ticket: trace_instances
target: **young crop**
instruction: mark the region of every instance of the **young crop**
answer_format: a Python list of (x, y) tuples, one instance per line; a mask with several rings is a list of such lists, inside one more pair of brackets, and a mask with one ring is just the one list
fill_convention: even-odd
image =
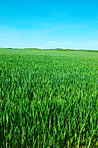
[(56, 55), (54, 55), (54, 51), (30, 51), (29, 55), (29, 51), (25, 51), (21, 54), (17, 52), (8, 54), (3, 52), (0, 56), (0, 92), (1, 96), (0, 103), (0, 148), (7, 147), (13, 147), (44, 148), (48, 147), (55, 148), (70, 148), (87, 147), (96, 148), (98, 145), (98, 134), (97, 132), (98, 128), (97, 124), (98, 118), (97, 119), (98, 111), (97, 88), (97, 68), (98, 66), (96, 53), (92, 53), (71, 51), (67, 53), (67, 51), (55, 51)]

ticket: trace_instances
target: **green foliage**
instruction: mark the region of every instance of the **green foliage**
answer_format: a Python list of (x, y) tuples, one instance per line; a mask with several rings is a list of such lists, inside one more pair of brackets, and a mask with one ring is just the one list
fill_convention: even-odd
[(98, 102), (97, 97), (97, 69), (98, 65), (97, 61), (98, 59), (96, 53), (90, 54), (92, 53), (76, 52), (74, 55), (74, 52), (68, 53), (63, 52), (43, 51), (37, 51), (39, 52), (32, 51), (32, 54), (24, 51), (21, 55), (20, 52), (15, 52), (15, 54), (11, 52), (7, 53), (2, 51), (0, 55), (0, 92), (1, 96), (0, 103), (0, 144), (1, 148), (6, 147), (13, 147), (44, 148), (62, 148), (87, 147), (96, 148), (98, 144), (97, 139), (98, 134), (97, 131)]
[(10, 49), (15, 50), (24, 50), (22, 51), (26, 50), (30, 50), (28, 51), (32, 50), (35, 51), (33, 50), (40, 51), (82, 51), (85, 52), (83, 51), (88, 52), (98, 52), (98, 50), (94, 50), (80, 49), (75, 50), (77, 49), (64, 49), (60, 48), (50, 49), (45, 49), (31, 48), (22, 48), (24, 49), (16, 48), (0, 48), (1, 51), (2, 49), (5, 50), (3, 49), (8, 50), (12, 50)]

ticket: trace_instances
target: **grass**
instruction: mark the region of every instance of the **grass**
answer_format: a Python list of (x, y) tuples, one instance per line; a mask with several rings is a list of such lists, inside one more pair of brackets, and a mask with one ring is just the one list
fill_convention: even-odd
[(97, 83), (98, 84), (97, 78), (98, 74), (98, 52), (70, 51), (46, 51), (28, 50), (24, 50), (0, 49), (0, 76), (1, 74), (0, 87), (1, 98), (0, 101), (0, 142), (1, 148), (6, 147), (16, 147), (22, 147), (45, 148), (62, 148), (87, 147), (96, 148), (98, 145), (98, 128), (97, 124), (98, 116)]

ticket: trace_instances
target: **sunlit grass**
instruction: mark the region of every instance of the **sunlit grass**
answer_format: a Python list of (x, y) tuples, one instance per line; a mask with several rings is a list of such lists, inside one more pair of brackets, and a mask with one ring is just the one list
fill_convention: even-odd
[(1, 97), (0, 102), (0, 143), (1, 147), (32, 147), (36, 148), (39, 147), (44, 148), (49, 147), (58, 148), (69, 147), (67, 148), (78, 147), (97, 147), (97, 135), (98, 137), (97, 128), (98, 103), (97, 96), (97, 89), (98, 59), (96, 53), (73, 52), (47, 51), (29, 51), (21, 53), (17, 51), (17, 53), (13, 51), (9, 53), (6, 51), (2, 51), (0, 57), (0, 73), (1, 77), (0, 88)]

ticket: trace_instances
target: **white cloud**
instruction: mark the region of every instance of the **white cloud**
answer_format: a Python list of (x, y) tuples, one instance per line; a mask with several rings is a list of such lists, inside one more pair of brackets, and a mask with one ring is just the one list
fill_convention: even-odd
[(53, 41), (48, 41), (48, 43), (49, 43), (53, 44), (57, 42)]
[(5, 41), (7, 39), (5, 38), (1, 39)]

